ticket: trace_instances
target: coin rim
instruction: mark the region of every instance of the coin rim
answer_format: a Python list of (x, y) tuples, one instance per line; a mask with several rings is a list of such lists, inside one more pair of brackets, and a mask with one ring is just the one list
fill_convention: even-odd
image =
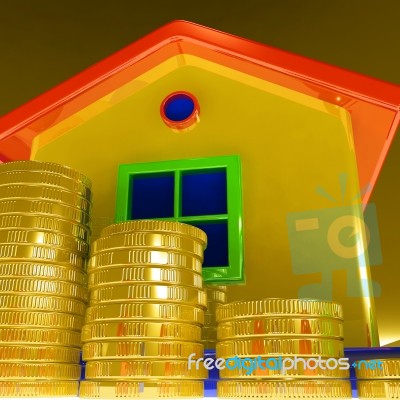
[[(0, 173), (7, 172), (44, 172), (64, 176), (73, 180), (79, 181), (91, 188), (92, 184), (91, 180), (86, 175), (75, 169), (71, 167), (64, 165), (56, 163), (44, 161), (32, 160), (13, 160), (0, 164)], [(45, 170), (45, 167), (49, 169), (53, 168), (53, 170)], [(22, 169), (15, 169), (17, 168), (24, 168)], [(10, 169), (7, 167), (10, 166)]]
[(146, 231), (157, 232), (163, 232), (180, 233), (198, 240), (205, 246), (207, 243), (207, 236), (205, 232), (198, 228), (191, 225), (175, 221), (147, 220), (131, 220), (129, 221), (125, 221), (110, 225), (102, 229), (100, 236), (103, 237), (121, 233), (148, 232)]

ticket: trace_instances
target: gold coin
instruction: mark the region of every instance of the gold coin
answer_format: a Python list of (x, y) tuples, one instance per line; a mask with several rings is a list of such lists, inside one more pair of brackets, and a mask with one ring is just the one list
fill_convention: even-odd
[(9, 362), (14, 361), (51, 362), (70, 363), (74, 363), (78, 364), (80, 360), (80, 349), (78, 348), (55, 346), (33, 345), (19, 345), (9, 344), (7, 345), (0, 345), (0, 360)]
[(217, 301), (217, 302), (226, 303), (227, 296), (227, 292), (228, 288), (225, 286), (211, 285), (207, 283), (203, 286), (206, 291), (209, 299)]
[(228, 289), (228, 287), (226, 286), (218, 285), (214, 285), (210, 283), (207, 283), (205, 286), (206, 289), (212, 291), (221, 291), (226, 293)]
[(151, 301), (160, 301), (176, 302), (180, 304), (185, 303), (205, 308), (206, 304), (206, 293), (200, 289), (188, 287), (180, 286), (154, 285), (146, 284), (135, 284), (133, 285), (117, 285), (109, 287), (105, 287), (91, 290), (90, 297), (90, 304), (95, 305), (101, 303), (138, 301), (142, 302)]
[(217, 290), (211, 290), (207, 287), (205, 287), (205, 288), (209, 302), (226, 303), (227, 301), (227, 296), (226, 292)]
[(200, 343), (176, 341), (136, 340), (128, 340), (130, 341), (96, 342), (85, 343), (82, 348), (82, 359), (86, 361), (93, 360), (97, 360), (138, 359), (138, 360), (151, 358), (156, 359), (168, 358), (169, 359), (183, 359), (187, 360), (192, 353), (197, 358), (203, 357), (204, 347)]
[(267, 317), (265, 318), (258, 318), (242, 320), (228, 321), (219, 323), (217, 328), (219, 340), (235, 339), (260, 337), (281, 336), (295, 336), (320, 337), (343, 338), (343, 322), (337, 319), (319, 318), (303, 318)]
[(69, 282), (85, 286), (86, 287), (88, 278), (86, 273), (82, 270), (68, 266), (25, 262), (20, 262), (16, 263), (10, 262), (12, 263), (0, 263), (0, 277), (27, 278), (31, 278), (33, 277), (41, 279), (45, 279)]
[(132, 265), (142, 266), (147, 265), (151, 265), (155, 266), (160, 265), (164, 265), (168, 267), (176, 267), (185, 268), (200, 273), (202, 272), (202, 264), (200, 260), (192, 256), (183, 254), (178, 252), (155, 250), (139, 249), (131, 250), (128, 249), (124, 250), (119, 250), (100, 253), (91, 257), (89, 261), (89, 272), (94, 272), (97, 268), (121, 265), (123, 266)]
[(207, 314), (214, 316), (214, 320), (216, 321), (216, 312), (217, 308), (223, 305), (224, 303), (212, 301), (207, 300)]
[(216, 340), (212, 340), (206, 339), (208, 340), (202, 340), (201, 343), (203, 344), (204, 348), (208, 350), (209, 349), (215, 349), (216, 347), (217, 340), (216, 342)]
[(210, 334), (214, 334), (214, 332), (216, 336), (217, 331), (217, 327), (215, 326), (204, 326), (202, 329), (202, 333), (205, 334), (209, 333)]
[(86, 185), (80, 182), (64, 176), (50, 173), (33, 171), (11, 171), (0, 173), (0, 186), (7, 186), (11, 184), (23, 184), (27, 186), (31, 185), (38, 186), (40, 185), (45, 186), (52, 186), (76, 193), (90, 201), (92, 197), (92, 192)]
[(117, 267), (95, 270), (89, 274), (89, 289), (96, 288), (107, 285), (129, 282), (130, 283), (167, 283), (186, 286), (196, 287), (201, 289), (203, 285), (202, 275), (193, 271), (178, 268), (156, 267), (121, 267)]
[(30, 328), (26, 327), (22, 328), (6, 328), (0, 327), (0, 343), (5, 344), (5, 343), (12, 344), (15, 342), (18, 344), (42, 344), (54, 346), (55, 345), (77, 347), (81, 347), (81, 336), (79, 332), (76, 332), (67, 330), (51, 329), (48, 326), (46, 329), (38, 328)]
[(219, 381), (217, 384), (217, 392), (218, 398), (249, 398), (280, 399), (352, 399), (351, 385), (349, 380), (314, 380), (301, 380), (249, 381), (239, 380)]
[(0, 165), (0, 173), (7, 172), (21, 171), (30, 172), (41, 172), (60, 175), (81, 182), (89, 188), (91, 188), (92, 183), (91, 183), (90, 179), (80, 172), (70, 167), (55, 163), (39, 161), (27, 160), (21, 161), (13, 161), (1, 164)]
[(110, 321), (125, 321), (130, 320), (157, 321), (161, 320), (165, 322), (169, 321), (174, 322), (183, 322), (196, 324), (201, 326), (204, 322), (204, 310), (198, 307), (189, 305), (169, 303), (118, 303), (103, 305), (92, 306), (87, 308), (86, 313), (86, 323)]
[(202, 381), (192, 381), (186, 380), (182, 381), (164, 380), (152, 381), (154, 380), (138, 381), (90, 381), (86, 380), (81, 382), (80, 387), (80, 398), (146, 398), (151, 399), (164, 398), (203, 398), (204, 394), (204, 385)]
[(72, 222), (64, 219), (47, 216), (30, 215), (22, 214), (18, 215), (14, 214), (15, 215), (0, 215), (0, 229), (7, 229), (16, 228), (51, 231), (53, 233), (60, 233), (78, 238), (87, 242), (89, 241), (91, 232), (89, 227), (84, 225)]
[(85, 313), (86, 304), (81, 301), (68, 298), (45, 295), (41, 295), (33, 294), (35, 295), (17, 294), (8, 294), (4, 295), (0, 293), (0, 309), (6, 309), (10, 311), (9, 309), (15, 309), (33, 311), (42, 310), (46, 311), (66, 313), (78, 315), (84, 315)]
[(79, 380), (81, 373), (81, 366), (72, 364), (42, 363), (8, 363), (0, 362), (0, 379), (17, 380), (23, 379), (24, 380), (32, 379), (39, 380), (53, 379), (68, 380)]
[(135, 221), (127, 221), (111, 225), (104, 228), (101, 232), (101, 237), (104, 237), (116, 234), (140, 232), (163, 233), (179, 234), (188, 236), (199, 241), (204, 247), (207, 243), (207, 236), (204, 231), (194, 226), (178, 222), (170, 221), (142, 220), (137, 220)]
[(71, 206), (45, 200), (18, 199), (10, 200), (0, 200), (0, 214), (11, 215), (16, 214), (35, 215), (54, 216), (82, 224), (87, 225), (90, 223), (90, 215), (87, 213)]
[(386, 380), (377, 379), (379, 380), (363, 380), (357, 381), (358, 395), (360, 400), (369, 399), (376, 399), (380, 400), (393, 399), (399, 399), (400, 385), (400, 380), (396, 379)]
[(195, 368), (189, 369), (187, 360), (182, 361), (172, 360), (164, 360), (162, 361), (88, 361), (86, 364), (86, 379), (127, 379), (131, 378), (138, 379), (143, 378), (160, 379), (164, 378), (175, 379), (206, 379), (208, 375), (207, 370), (200, 365), (199, 369)]
[(203, 334), (202, 339), (202, 340), (207, 341), (212, 341), (216, 343), (218, 341), (217, 338), (216, 334), (208, 333), (207, 334)]
[(254, 317), (263, 315), (266, 316), (284, 316), (290, 314), (291, 317), (296, 316), (313, 316), (343, 319), (343, 311), (341, 305), (333, 302), (307, 299), (265, 299), (254, 301), (240, 301), (224, 304), (216, 310), (217, 321), (220, 322), (227, 320)]
[(87, 242), (78, 239), (71, 236), (65, 235), (58, 233), (47, 232), (45, 231), (21, 229), (17, 230), (8, 228), (8, 229), (0, 229), (0, 244), (37, 244), (50, 246), (79, 253), (83, 256), (87, 256), (89, 253), (89, 246)]
[(52, 380), (48, 381), (25, 381), (20, 380), (16, 381), (0, 381), (0, 397), (10, 398), (19, 397), (37, 397), (41, 398), (46, 397), (56, 397), (77, 396), (79, 383), (78, 381), (56, 381)]
[(215, 314), (209, 314), (207, 310), (205, 313), (205, 321), (204, 325), (207, 326), (217, 326)]
[(23, 199), (40, 200), (53, 201), (67, 205), (81, 210), (85, 212), (90, 213), (92, 206), (91, 202), (83, 197), (72, 192), (49, 186), (44, 186), (8, 185), (6, 186), (0, 186), (0, 198), (5, 199)]
[(13, 245), (6, 245), (0, 244), (0, 260), (3, 262), (7, 260), (26, 261), (36, 262), (37, 261), (41, 262), (45, 261), (63, 264), (83, 269), (85, 266), (85, 259), (77, 253), (46, 246), (38, 245), (27, 245), (23, 244)]
[(374, 360), (370, 360), (356, 361), (357, 365), (355, 368), (356, 377), (359, 379), (400, 379), (400, 359), (378, 359)]
[(223, 379), (274, 379), (344, 379), (349, 378), (349, 373), (348, 364), (341, 363), (339, 359), (333, 358), (328, 359), (319, 357), (311, 358), (281, 357), (276, 357), (242, 358), (236, 357), (226, 360), (225, 368), (220, 370), (220, 377)]
[(132, 233), (122, 233), (100, 238), (93, 242), (92, 247), (92, 254), (96, 254), (104, 251), (108, 251), (112, 249), (144, 247), (148, 248), (159, 249), (160, 247), (164, 249), (182, 252), (186, 252), (197, 257), (202, 261), (203, 259), (204, 249), (202, 244), (195, 240), (189, 237), (164, 233), (140, 232), (136, 232)]
[(65, 297), (77, 299), (86, 302), (88, 295), (88, 291), (86, 287), (78, 284), (67, 282), (61, 282), (53, 280), (40, 280), (32, 278), (6, 278), (4, 279), (0, 279), (0, 292), (3, 294), (9, 293), (30, 294), (44, 294), (57, 295), (61, 297)]
[(161, 338), (168, 339), (176, 339), (186, 341), (199, 341), (201, 338), (201, 327), (187, 323), (175, 323), (170, 321), (160, 322), (129, 321), (129, 322), (120, 321), (118, 322), (111, 322), (93, 323), (84, 326), (82, 330), (82, 342), (97, 340), (117, 340), (122, 338), (126, 339), (128, 338), (132, 339), (136, 338), (157, 339)]
[(8, 311), (0, 308), (0, 326), (5, 327), (18, 327), (22, 326), (26, 327), (28, 326), (35, 327), (55, 328), (76, 331), (80, 332), (84, 322), (84, 317), (82, 316), (63, 313), (36, 311), (20, 311), (12, 310)]
[(291, 339), (275, 337), (274, 339), (261, 339), (221, 341), (217, 343), (216, 350), (217, 356), (225, 358), (239, 356), (258, 356), (281, 355), (291, 355), (302, 356), (315, 355), (323, 357), (333, 357), (338, 358), (343, 357), (344, 353), (343, 343), (341, 340), (324, 338), (313, 339), (313, 338)]
[(202, 328), (202, 339), (205, 340), (217, 340), (217, 331), (216, 327), (206, 327), (206, 326)]

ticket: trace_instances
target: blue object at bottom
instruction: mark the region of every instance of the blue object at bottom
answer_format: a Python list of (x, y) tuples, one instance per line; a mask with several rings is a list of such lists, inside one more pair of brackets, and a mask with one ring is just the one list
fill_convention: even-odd
[[(219, 374), (219, 370), (216, 368), (213, 369), (208, 371), (208, 379), (205, 380), (204, 385), (204, 397), (217, 397), (217, 383), (220, 379)], [(215, 349), (204, 350), (204, 358), (211, 358), (216, 359)]]
[[(350, 366), (354, 362), (360, 360), (378, 359), (393, 358), (400, 358), (400, 348), (394, 347), (388, 348), (382, 347), (380, 348), (346, 348), (344, 351), (346, 358), (350, 358), (349, 359)], [(352, 393), (353, 397), (358, 398), (357, 386), (357, 382), (355, 373), (355, 369), (351, 367), (350, 370), (350, 379), (352, 387)]]
[(217, 384), (218, 380), (207, 379), (204, 383), (204, 397), (217, 397)]
[(80, 360), (81, 370), (81, 374), (80, 381), (85, 380), (85, 370), (86, 364), (82, 359), (82, 350), (80, 353)]

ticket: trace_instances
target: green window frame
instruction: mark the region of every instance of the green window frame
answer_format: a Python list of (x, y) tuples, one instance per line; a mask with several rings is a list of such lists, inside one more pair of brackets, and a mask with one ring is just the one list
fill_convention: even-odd
[[(132, 203), (133, 181), (135, 176), (161, 176), (165, 174), (169, 175), (173, 174), (174, 180), (173, 198), (174, 204), (173, 216), (166, 218), (148, 218), (159, 220), (176, 221), (193, 225), (218, 223), (225, 221), (227, 225), (228, 259), (227, 265), (223, 265), (203, 267), (202, 271), (204, 282), (213, 283), (239, 283), (244, 281), (243, 221), (242, 202), (242, 183), (241, 164), (239, 156), (222, 156), (214, 157), (156, 162), (149, 162), (120, 165), (118, 173), (116, 210), (116, 222), (131, 220), (132, 212)], [(226, 213), (222, 214), (194, 215), (182, 216), (182, 178), (187, 174), (205, 173), (226, 170)]]

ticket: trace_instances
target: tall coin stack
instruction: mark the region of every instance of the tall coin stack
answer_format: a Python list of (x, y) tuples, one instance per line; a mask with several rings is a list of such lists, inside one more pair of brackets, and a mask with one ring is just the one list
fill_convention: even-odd
[(359, 399), (400, 399), (400, 359), (391, 359), (367, 360), (358, 361), (355, 368), (357, 380), (358, 393)]
[(202, 342), (206, 350), (207, 349), (215, 349), (217, 340), (217, 331), (216, 312), (216, 308), (221, 305), (227, 302), (227, 286), (205, 285), (205, 289), (207, 297), (207, 310), (205, 314), (205, 323), (202, 329)]
[(342, 307), (336, 303), (313, 300), (285, 299), (266, 299), (258, 301), (246, 301), (229, 303), (218, 307), (216, 312), (218, 325), (217, 329), (218, 341), (216, 348), (217, 357), (226, 359), (226, 368), (220, 371), (222, 380), (218, 384), (218, 398), (247, 398), (251, 397), (281, 399), (311, 398), (316, 399), (351, 398), (351, 388), (348, 368), (340, 370), (341, 362), (339, 358), (344, 356)]
[(89, 248), (91, 199), (91, 183), (84, 175), (72, 169), (56, 164), (32, 161), (17, 161), (0, 165), (0, 397), (18, 397), (77, 396), (80, 376), (80, 331), (84, 322), (84, 316), (87, 299), (87, 276), (85, 271)]
[(189, 367), (188, 358), (198, 359), (203, 356), (204, 347), (201, 343), (201, 328), (204, 322), (204, 310), (207, 304), (201, 273), (204, 249), (206, 245), (206, 236), (204, 232), (192, 226), (175, 222), (145, 220), (125, 222), (109, 226), (103, 230), (100, 238), (92, 244), (92, 255), (88, 265), (90, 298), (86, 316), (86, 324), (82, 330), (83, 358), (86, 362), (86, 380), (81, 382), (80, 397), (93, 398), (136, 397), (140, 398), (179, 397), (203, 397), (203, 381), (208, 375), (203, 365)]

